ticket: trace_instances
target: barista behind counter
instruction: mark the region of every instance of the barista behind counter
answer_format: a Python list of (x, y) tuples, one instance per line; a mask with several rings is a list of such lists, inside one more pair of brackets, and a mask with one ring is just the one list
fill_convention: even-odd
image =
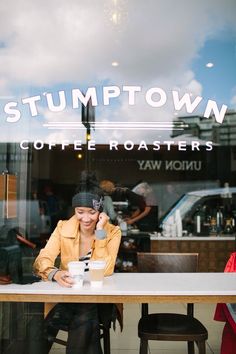
[(144, 198), (146, 206), (145, 206), (144, 210), (137, 210), (130, 216), (132, 217), (127, 218), (126, 221), (128, 225), (133, 225), (137, 226), (138, 229), (142, 231), (156, 231), (158, 228), (158, 208), (157, 203), (153, 189), (150, 186), (147, 182), (142, 182), (132, 189), (132, 192)]
[(100, 186), (106, 194), (110, 196), (111, 197), (113, 202), (119, 202), (121, 201), (128, 202), (128, 207), (124, 210), (122, 210), (123, 214), (124, 217), (129, 219), (134, 212), (138, 213), (142, 213), (145, 210), (146, 206), (145, 200), (143, 196), (139, 194), (138, 194), (126, 187), (117, 187), (112, 181), (108, 180), (104, 180), (100, 182)]

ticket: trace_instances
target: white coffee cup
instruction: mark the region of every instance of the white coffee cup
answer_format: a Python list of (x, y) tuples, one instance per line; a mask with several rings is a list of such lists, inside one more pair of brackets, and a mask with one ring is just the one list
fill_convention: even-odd
[(106, 265), (106, 261), (102, 260), (95, 260), (89, 262), (89, 267), (90, 283), (92, 287), (102, 287), (103, 283), (105, 267)]
[(72, 277), (74, 281), (73, 288), (79, 288), (83, 286), (84, 275), (85, 263), (81, 261), (73, 261), (68, 263), (68, 270)]

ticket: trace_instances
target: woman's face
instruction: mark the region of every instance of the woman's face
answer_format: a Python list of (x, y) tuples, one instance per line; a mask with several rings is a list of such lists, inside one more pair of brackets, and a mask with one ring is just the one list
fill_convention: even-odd
[(87, 207), (76, 207), (75, 210), (75, 214), (80, 222), (80, 225), (83, 229), (88, 230), (94, 230), (97, 222), (98, 220), (99, 212), (94, 209)]

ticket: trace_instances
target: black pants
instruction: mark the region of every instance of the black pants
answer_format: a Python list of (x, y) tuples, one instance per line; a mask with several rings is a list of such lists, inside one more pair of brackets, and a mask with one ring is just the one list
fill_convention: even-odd
[(102, 323), (106, 326), (110, 326), (112, 318), (112, 314), (113, 304), (102, 304), (76, 303), (59, 303), (50, 312), (45, 321), (46, 327), (45, 326), (47, 336), (51, 334), (56, 334), (60, 329), (68, 331), (68, 337), (66, 350), (66, 354), (102, 354), (100, 339), (100, 331), (99, 324)]

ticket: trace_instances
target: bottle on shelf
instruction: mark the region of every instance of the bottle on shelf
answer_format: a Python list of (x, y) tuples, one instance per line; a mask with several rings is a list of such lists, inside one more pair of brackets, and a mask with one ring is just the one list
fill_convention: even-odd
[(220, 234), (223, 230), (223, 215), (222, 208), (220, 207), (217, 208), (216, 219), (216, 223), (217, 233)]
[(230, 205), (229, 202), (225, 207), (225, 215), (224, 224), (224, 228), (223, 232), (226, 234), (232, 234), (235, 230), (235, 219), (234, 208), (231, 201)]
[(209, 206), (207, 205), (203, 205), (202, 210), (202, 219), (201, 230), (201, 234), (205, 236), (209, 236), (210, 232), (211, 223), (212, 213), (212, 212)]
[(182, 237), (182, 232), (183, 230), (182, 225), (182, 221), (180, 211), (178, 208), (175, 213), (175, 217), (176, 231), (176, 236), (178, 237)]
[(227, 218), (225, 222), (225, 226), (224, 231), (225, 234), (232, 234), (233, 232), (232, 218)]
[(200, 208), (196, 211), (194, 218), (194, 233), (195, 231), (196, 235), (200, 235), (202, 230), (202, 222), (203, 222), (202, 218), (202, 214)]
[(215, 216), (213, 216), (211, 217), (210, 226), (210, 235), (217, 235), (217, 220)]
[(232, 198), (232, 194), (229, 189), (229, 184), (230, 183), (226, 182), (224, 184), (224, 190), (222, 194), (221, 193), (221, 197), (226, 199), (230, 199)]

